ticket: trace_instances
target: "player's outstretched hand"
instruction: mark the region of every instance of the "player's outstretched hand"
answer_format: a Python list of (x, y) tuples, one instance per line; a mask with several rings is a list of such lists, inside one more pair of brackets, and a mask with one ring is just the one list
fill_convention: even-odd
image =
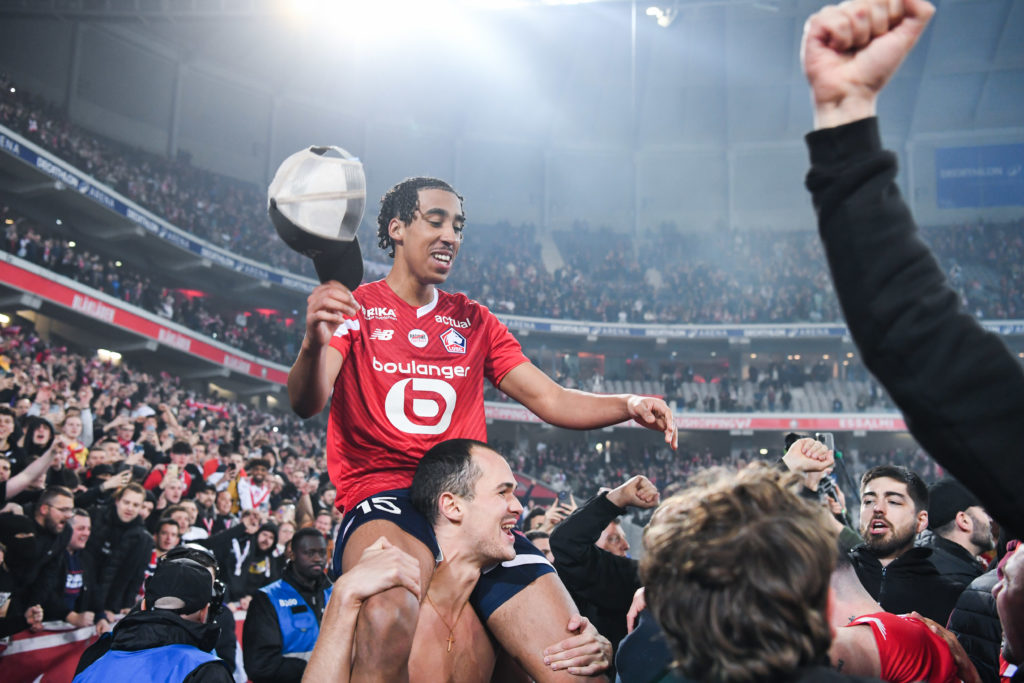
[(850, 0), (837, 5), (827, 6), (809, 18), (805, 25), (801, 54), (806, 76), (811, 87), (816, 129), (833, 127), (875, 115), (876, 96), (899, 67), (922, 33), (935, 10), (934, 6), (925, 0)]
[(319, 348), (327, 345), (335, 331), (343, 321), (345, 316), (354, 317), (359, 313), (360, 306), (349, 289), (336, 281), (329, 281), (316, 287), (307, 299), (306, 328), (306, 342)]
[(621, 508), (634, 507), (645, 509), (656, 507), (660, 501), (660, 495), (655, 485), (646, 477), (642, 475), (636, 475), (618, 487), (608, 493), (607, 499), (614, 504)]
[(586, 617), (574, 614), (567, 625), (567, 630), (571, 633), (578, 634), (545, 649), (543, 654), (545, 664), (555, 671), (564, 670), (571, 674), (582, 676), (592, 676), (608, 669), (612, 656), (612, 648), (609, 640), (599, 633)]
[(421, 595), (419, 563), (414, 557), (394, 546), (383, 535), (364, 551), (358, 563), (341, 575), (335, 583), (334, 594), (341, 596), (344, 602), (351, 606), (358, 606), (371, 596), (394, 587), (404, 587), (420, 599)]
[(666, 443), (675, 449), (678, 443), (678, 436), (677, 429), (672, 411), (662, 399), (650, 397), (631, 395), (628, 400), (627, 405), (630, 417), (640, 425), (656, 431), (664, 431)]

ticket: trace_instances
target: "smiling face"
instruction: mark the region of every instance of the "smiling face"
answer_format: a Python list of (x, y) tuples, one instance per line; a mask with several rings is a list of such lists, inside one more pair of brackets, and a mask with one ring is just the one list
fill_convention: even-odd
[(441, 284), (447, 279), (461, 244), (464, 220), (461, 203), (455, 194), (441, 189), (423, 189), (418, 192), (419, 201), (411, 222), (407, 224), (396, 218), (389, 223), (389, 233), (395, 243), (395, 261), (411, 273), (415, 279), (424, 284)]
[(473, 461), (480, 471), (480, 475), (475, 484), (473, 499), (460, 499), (464, 509), (461, 533), (466, 546), (473, 549), (484, 564), (510, 560), (515, 557), (513, 529), (522, 511), (522, 507), (515, 495), (516, 481), (508, 464), (499, 454), (489, 448), (475, 447), (470, 451)]
[(144, 494), (131, 490), (125, 490), (116, 502), (116, 508), (117, 514), (120, 520), (125, 523), (130, 522), (136, 518), (140, 513), (143, 502), (146, 499)]
[(913, 546), (915, 535), (927, 526), (928, 519), (926, 510), (918, 511), (908, 492), (907, 484), (889, 477), (877, 477), (864, 484), (862, 491), (860, 533), (867, 547), (883, 564), (894, 559)]
[(89, 516), (85, 515), (73, 515), (71, 519), (72, 530), (72, 534), (68, 544), (68, 549), (72, 551), (76, 551), (84, 549), (91, 533), (91, 520)]

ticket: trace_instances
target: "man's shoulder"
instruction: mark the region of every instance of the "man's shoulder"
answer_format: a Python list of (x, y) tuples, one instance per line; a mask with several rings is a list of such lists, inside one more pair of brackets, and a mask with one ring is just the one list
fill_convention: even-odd
[(492, 316), (490, 310), (484, 305), (468, 296), (462, 292), (448, 292), (438, 289), (438, 295), (437, 310), (439, 314), (445, 314), (450, 315), (452, 311), (468, 315), (477, 316), (483, 315)]

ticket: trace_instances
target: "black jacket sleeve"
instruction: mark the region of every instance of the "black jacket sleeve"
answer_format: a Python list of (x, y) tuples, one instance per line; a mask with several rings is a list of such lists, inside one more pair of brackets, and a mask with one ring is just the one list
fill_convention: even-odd
[(608, 501), (605, 493), (591, 499), (559, 524), (551, 534), (550, 543), (557, 572), (571, 594), (581, 597), (588, 602), (606, 609), (626, 612), (631, 604), (634, 592), (640, 587), (637, 561), (629, 558), (620, 557), (598, 548), (594, 545), (607, 525), (623, 513), (623, 509)]
[(998, 336), (985, 331), (961, 306), (934, 257), (918, 236), (914, 221), (895, 184), (896, 157), (882, 148), (876, 119), (870, 118), (834, 128), (815, 131), (807, 136), (812, 166), (805, 183), (812, 193), (822, 239), (835, 286), (851, 335), (863, 355), (863, 362), (888, 391), (904, 415), (911, 432), (928, 453), (976, 495), (994, 518), (1017, 536), (1024, 534), (1024, 499), (1015, 488), (1024, 478), (1024, 459), (1019, 457), (1020, 444), (1024, 442), (1024, 372)]
[(994, 569), (974, 580), (961, 594), (951, 615), (947, 626), (964, 648), (984, 683), (999, 683), (999, 657), (1002, 635), (1002, 629), (991, 590), (997, 582), (996, 570)]
[(242, 650), (246, 674), (255, 683), (300, 682), (306, 667), (306, 661), (293, 657), (285, 657), (281, 654), (283, 645), (282, 637), (275, 610), (266, 594), (261, 591), (256, 591), (251, 600), (243, 627)]

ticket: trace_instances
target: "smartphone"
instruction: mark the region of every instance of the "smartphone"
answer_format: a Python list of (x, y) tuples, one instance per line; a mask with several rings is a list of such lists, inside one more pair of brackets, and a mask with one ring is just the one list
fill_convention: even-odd
[(815, 433), (814, 438), (819, 442), (825, 445), (830, 451), (835, 452), (835, 447), (834, 434), (830, 432), (826, 432), (822, 433)]
[(557, 499), (559, 504), (570, 504), (572, 493), (571, 489), (564, 489), (559, 491), (557, 495)]

